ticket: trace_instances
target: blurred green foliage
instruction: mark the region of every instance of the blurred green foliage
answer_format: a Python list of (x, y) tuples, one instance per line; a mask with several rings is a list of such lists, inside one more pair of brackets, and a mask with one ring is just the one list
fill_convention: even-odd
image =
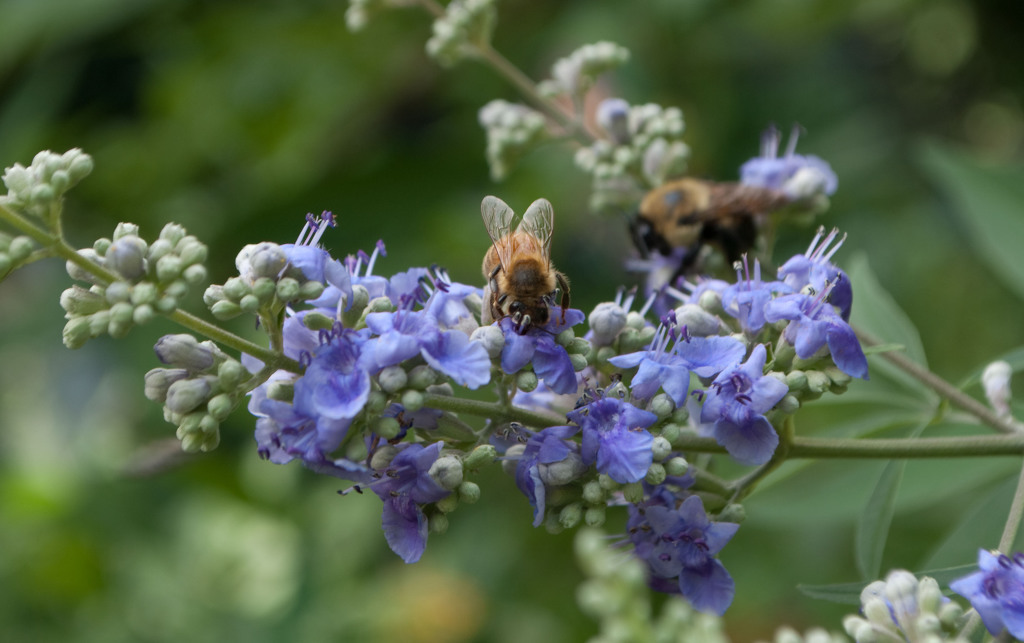
[[(490, 182), (476, 110), (490, 99), (519, 97), (483, 65), (467, 63), (443, 71), (423, 53), (431, 22), (422, 11), (389, 11), (356, 35), (345, 31), (343, 1), (6, 0), (0, 3), (0, 160), (27, 163), (38, 150), (82, 147), (96, 159), (96, 172), (72, 193), (66, 208), (71, 239), (85, 246), (127, 219), (151, 236), (174, 219), (210, 244), (214, 281), (230, 276), (236, 251), (247, 242), (292, 240), (307, 211), (333, 210), (342, 222), (324, 241), (339, 256), (385, 239), (390, 252), (379, 273), (442, 262), (457, 281), (476, 281), (487, 239), (477, 213), (482, 195), (494, 193), (518, 210), (540, 195), (554, 202), (559, 221), (552, 254), (585, 312), (626, 281), (624, 221), (595, 219), (586, 212), (588, 180), (572, 167), (570, 150), (555, 146), (531, 154), (503, 185)], [(379, 502), (373, 496), (336, 496), (337, 484), (295, 467), (278, 467), (256, 459), (250, 418), (239, 412), (222, 430), (224, 444), (210, 456), (183, 458), (157, 408), (142, 397), (141, 375), (156, 364), (150, 347), (165, 326), (136, 329), (126, 341), (96, 340), (74, 354), (62, 349), (57, 297), (67, 280), (55, 262), (21, 270), (0, 287), (0, 623), (11, 641), (355, 641), (582, 640), (596, 628), (575, 608), (571, 535), (552, 536), (530, 527), (530, 508), (498, 470), (485, 474), (483, 502), (452, 514), (449, 534), (432, 537), (423, 562), (406, 567), (387, 548), (379, 528)], [(767, 124), (805, 128), (799, 150), (828, 159), (841, 179), (824, 223), (850, 233), (838, 263), (863, 259), (915, 326), (932, 369), (956, 382), (1024, 341), (1020, 275), (990, 259), (1020, 247), (1020, 193), (1024, 131), (1024, 70), (1017, 38), (1024, 8), (1019, 2), (770, 0), (750, 3), (595, 0), (552, 2), (508, 0), (500, 5), (495, 46), (537, 80), (553, 61), (588, 41), (613, 40), (632, 50), (632, 61), (600, 87), (607, 95), (683, 107), (694, 175), (733, 180)], [(795, 586), (855, 581), (854, 526), (885, 463), (841, 461), (790, 464), (748, 501), (748, 520), (721, 557), (737, 582), (737, 598), (725, 622), (734, 641), (766, 638), (778, 624), (838, 626), (846, 607), (810, 601)], [(913, 462), (905, 469), (883, 567), (928, 568), (970, 562), (978, 546), (995, 546), (1018, 461)], [(856, 435), (867, 403), (891, 420), (899, 406), (870, 398), (885, 387), (884, 377), (800, 418), (799, 432)], [(804, 249), (811, 231), (784, 227), (777, 256)], [(999, 216), (1018, 229), (1003, 237), (986, 215)]]

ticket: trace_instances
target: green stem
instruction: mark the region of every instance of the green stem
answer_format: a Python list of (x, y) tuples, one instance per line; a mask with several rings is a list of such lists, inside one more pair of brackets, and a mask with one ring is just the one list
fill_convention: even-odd
[[(1012, 422), (1000, 417), (993, 411), (983, 404), (965, 393), (952, 384), (944, 380), (899, 352), (893, 351), (888, 351), (880, 354), (883, 358), (926, 385), (958, 407), (976, 417), (983, 423), (1003, 433), (1014, 433), (1019, 432)], [(880, 340), (862, 329), (856, 327), (855, 331), (858, 337), (866, 346), (877, 346), (883, 344)]]
[[(1011, 435), (993, 435), (929, 438), (874, 439), (793, 437), (788, 446), (787, 458), (868, 459), (884, 459), (899, 458), (918, 459), (1024, 455), (1024, 434)], [(686, 452), (727, 453), (714, 439), (687, 435), (674, 442), (673, 447)]]
[(998, 551), (1008, 554), (1012, 548), (1024, 513), (1024, 467), (1023, 467), (1019, 478), (1017, 487), (998, 547)]
[(242, 353), (246, 353), (262, 361), (266, 365), (275, 369), (282, 369), (297, 373), (302, 373), (303, 369), (299, 363), (268, 348), (244, 339), (185, 311), (179, 309), (167, 315), (169, 319), (194, 332), (201, 334), (218, 343), (236, 350)]

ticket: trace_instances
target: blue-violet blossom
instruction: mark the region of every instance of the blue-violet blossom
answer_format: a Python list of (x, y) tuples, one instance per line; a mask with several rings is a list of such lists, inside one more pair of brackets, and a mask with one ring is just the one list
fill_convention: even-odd
[(595, 464), (599, 472), (607, 474), (614, 480), (621, 483), (637, 482), (645, 477), (653, 461), (652, 445), (653, 437), (647, 430), (658, 418), (652, 413), (638, 408), (617, 398), (603, 397), (567, 414), (568, 419), (582, 428), (581, 454), (586, 465)]
[(950, 583), (950, 589), (967, 598), (982, 620), (989, 632), (995, 636), (1005, 629), (1017, 639), (1024, 639), (1024, 554), (1016, 553), (1011, 557), (1001, 553), (980, 550), (978, 558), (978, 571)]

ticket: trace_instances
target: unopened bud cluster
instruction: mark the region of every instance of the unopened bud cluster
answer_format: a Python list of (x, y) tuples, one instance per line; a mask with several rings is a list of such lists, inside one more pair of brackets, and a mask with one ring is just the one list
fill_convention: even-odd
[(512, 103), (498, 98), (486, 104), (479, 112), (478, 119), (487, 136), (486, 156), (492, 177), (496, 181), (505, 178), (521, 157), (550, 138), (545, 117), (539, 112), (522, 104)]
[(93, 159), (76, 147), (62, 154), (57, 154), (47, 151), (39, 152), (28, 167), (17, 164), (6, 169), (2, 179), (8, 190), (7, 203), (13, 208), (44, 219), (51, 226), (51, 205), (62, 197), (65, 192), (90, 173), (93, 168)]
[[(848, 639), (839, 633), (833, 632), (829, 632), (820, 628), (813, 628), (802, 634), (790, 627), (784, 626), (777, 630), (771, 643), (848, 643)], [(757, 643), (764, 643), (760, 641)]]
[(208, 451), (219, 445), (219, 426), (235, 407), (239, 394), (239, 387), (248, 375), (241, 363), (231, 358), (210, 341), (200, 342), (189, 334), (163, 336), (154, 347), (159, 360), (169, 367), (151, 369), (145, 376), (145, 393), (148, 398), (163, 405), (165, 419), (178, 427), (177, 435), (184, 451)]
[(936, 581), (930, 577), (917, 578), (910, 572), (903, 570), (891, 571), (884, 581), (876, 581), (865, 587), (861, 594), (861, 615), (851, 615), (846, 617), (843, 624), (846, 631), (858, 643), (871, 643), (895, 640), (917, 643), (937, 643), (943, 641), (966, 643), (967, 639), (955, 635), (962, 620), (963, 610), (958, 604), (943, 596), (941, 589)]
[(240, 274), (227, 280), (223, 285), (219, 284), (210, 285), (204, 293), (204, 302), (217, 319), (226, 320), (245, 314), (264, 312), (274, 315), (291, 302), (314, 299), (322, 293), (325, 287), (322, 281), (306, 279), (301, 269), (289, 263), (285, 251), (277, 244), (266, 242), (245, 246), (235, 260)]
[(577, 150), (575, 164), (593, 177), (591, 205), (596, 211), (605, 211), (611, 208), (631, 207), (644, 192), (663, 183), (668, 179), (685, 172), (690, 150), (682, 139), (685, 128), (682, 111), (674, 107), (664, 108), (655, 104), (631, 106), (622, 99), (613, 98), (602, 101), (597, 112), (597, 123), (607, 137), (598, 139), (591, 145)]
[(153, 243), (147, 243), (139, 234), (135, 224), (120, 223), (111, 239), (101, 238), (91, 247), (78, 252), (88, 262), (112, 273), (116, 279), (111, 281), (84, 265), (71, 261), (67, 262), (67, 272), (72, 278), (90, 283), (90, 287), (75, 285), (63, 292), (61, 302), (68, 320), (63, 333), (64, 344), (70, 348), (79, 348), (89, 339), (105, 334), (118, 338), (125, 336), (133, 326), (148, 323), (156, 314), (170, 314), (176, 309), (189, 288), (206, 280), (207, 274), (203, 264), (207, 255), (207, 247), (178, 224), (167, 224)]
[(426, 44), (427, 53), (443, 65), (449, 66), (474, 55), (479, 51), (490, 46), (490, 41), (496, 24), (497, 16), (494, 0), (452, 0), (446, 7), (444, 15), (433, 22), (433, 34)]

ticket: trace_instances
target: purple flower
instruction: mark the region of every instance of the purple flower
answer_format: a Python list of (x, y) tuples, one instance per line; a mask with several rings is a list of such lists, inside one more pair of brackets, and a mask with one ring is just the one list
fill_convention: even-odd
[(809, 359), (821, 348), (827, 344), (832, 360), (839, 369), (852, 377), (868, 379), (867, 360), (853, 330), (828, 301), (830, 289), (826, 289), (813, 296), (800, 293), (782, 296), (768, 303), (765, 308), (765, 316), (768, 321), (790, 320), (782, 336), (793, 346), (798, 356), (803, 359)]
[[(518, 461), (515, 475), (516, 485), (527, 498), (534, 510), (533, 526), (537, 527), (542, 523), (545, 511), (546, 485), (554, 482), (553, 477), (558, 477), (570, 478), (584, 469), (579, 459), (578, 446), (568, 439), (578, 432), (579, 428), (570, 426), (556, 426), (547, 428), (531, 436), (527, 442), (525, 449)], [(557, 472), (552, 476), (550, 469), (564, 462), (563, 471)]]
[(421, 352), (428, 364), (451, 378), (457, 383), (471, 389), (475, 389), (490, 382), (490, 359), (482, 343), (472, 340), (461, 330), (450, 330), (438, 333), (425, 343)]
[(950, 589), (967, 598), (982, 620), (989, 632), (994, 636), (1006, 629), (1015, 638), (1024, 640), (1024, 553), (1015, 553), (1012, 558), (1001, 553), (980, 550), (978, 558), (979, 571), (950, 583)]
[(382, 524), (386, 539), (391, 549), (407, 563), (417, 562), (424, 552), (428, 533), (428, 520), (421, 506), (440, 500), (451, 493), (443, 488), (429, 475), (430, 466), (437, 460), (442, 444), (437, 442), (426, 447), (420, 444), (408, 444), (394, 457), (386, 469), (374, 473), (379, 478), (370, 485), (373, 490), (384, 502)]
[(605, 473), (618, 483), (629, 483), (639, 481), (645, 477), (653, 461), (652, 447), (653, 437), (647, 430), (657, 419), (655, 415), (616, 398), (605, 397), (592, 402), (569, 413), (567, 418), (582, 428), (581, 452), (585, 465), (595, 464), (599, 472)]
[[(734, 583), (725, 568), (714, 557), (731, 539), (739, 527), (736, 523), (714, 522), (709, 519), (698, 496), (689, 496), (677, 507), (671, 494), (653, 494), (650, 501), (629, 507), (628, 533), (637, 556), (646, 562), (652, 575), (652, 586), (661, 590), (681, 593), (697, 610), (722, 615), (733, 601)], [(678, 579), (674, 585), (669, 580)]]
[(404, 307), (405, 302), (418, 300), (423, 293), (423, 281), (429, 276), (429, 271), (425, 268), (417, 268), (394, 274), (387, 282), (386, 295), (393, 304), (399, 308)]
[(255, 436), (260, 457), (276, 464), (284, 464), (298, 458), (308, 468), (320, 473), (358, 482), (369, 482), (371, 470), (364, 465), (344, 459), (333, 459), (328, 455), (337, 448), (346, 435), (350, 423), (350, 419), (335, 419), (309, 416), (289, 403), (266, 398), (266, 383), (252, 392), (249, 407), (250, 412), (257, 417)]
[(562, 394), (575, 393), (578, 387), (576, 375), (566, 349), (554, 341), (554, 337), (563, 330), (583, 321), (584, 316), (581, 311), (574, 309), (566, 310), (566, 324), (560, 324), (561, 311), (560, 307), (552, 307), (551, 318), (545, 326), (530, 326), (525, 333), (519, 333), (516, 323), (509, 317), (503, 318), (497, 322), (503, 333), (505, 341), (501, 356), (501, 367), (506, 374), (514, 374), (532, 361), (534, 373), (554, 392)]
[[(691, 337), (687, 335), (685, 326), (678, 334), (674, 322), (674, 316), (671, 312), (655, 334), (649, 349), (610, 358), (609, 363), (621, 368), (639, 367), (631, 382), (631, 391), (637, 399), (650, 399), (660, 387), (671, 397), (677, 407), (684, 405), (688, 390), (691, 370), (702, 377), (710, 377), (737, 362), (745, 354), (745, 347), (737, 339), (726, 337)], [(669, 342), (673, 343), (671, 350), (667, 349)]]
[(739, 321), (745, 332), (755, 334), (761, 330), (765, 323), (764, 310), (765, 306), (776, 294), (791, 292), (791, 288), (782, 282), (765, 282), (761, 281), (759, 260), (754, 260), (754, 275), (751, 279), (746, 256), (742, 259), (745, 276), (737, 268), (737, 282), (724, 289), (722, 293), (722, 305), (726, 312)]
[(766, 360), (766, 348), (760, 343), (752, 351), (747, 361), (720, 373), (711, 385), (708, 395), (703, 405), (700, 419), (702, 423), (713, 423), (712, 433), (718, 443), (725, 447), (731, 456), (742, 464), (759, 465), (769, 461), (778, 444), (778, 436), (774, 428), (763, 415), (784, 397), (788, 390), (786, 384), (773, 377), (764, 377), (763, 371)]
[(434, 268), (432, 284), (435, 287), (424, 304), (424, 308), (439, 321), (442, 326), (450, 328), (454, 327), (462, 320), (472, 316), (472, 313), (466, 303), (466, 299), (473, 296), (482, 297), (482, 289), (472, 286), (452, 281), (444, 269)]
[(762, 135), (762, 143), (761, 156), (753, 158), (742, 165), (740, 171), (742, 184), (778, 190), (784, 193), (792, 200), (806, 199), (819, 194), (830, 195), (834, 193), (838, 184), (836, 176), (827, 162), (815, 156), (794, 154), (799, 132), (795, 128), (790, 137), (788, 147), (784, 156), (778, 157), (778, 147), (781, 140), (781, 133), (773, 126)]
[(370, 375), (366, 366), (368, 355), (363, 351), (367, 341), (364, 336), (354, 331), (340, 328), (330, 333), (323, 332), (325, 342), (315, 349), (305, 373), (295, 384), (294, 404), (298, 411), (309, 417), (333, 419), (352, 419), (361, 411), (367, 399), (370, 389)]
[(834, 229), (822, 239), (824, 228), (820, 228), (805, 253), (793, 256), (778, 270), (778, 276), (795, 292), (799, 292), (808, 287), (816, 293), (831, 289), (828, 299), (829, 303), (837, 308), (843, 320), (848, 322), (851, 311), (853, 294), (849, 279), (844, 272), (831, 263), (831, 258), (844, 242), (845, 235), (832, 245), (839, 231)]

